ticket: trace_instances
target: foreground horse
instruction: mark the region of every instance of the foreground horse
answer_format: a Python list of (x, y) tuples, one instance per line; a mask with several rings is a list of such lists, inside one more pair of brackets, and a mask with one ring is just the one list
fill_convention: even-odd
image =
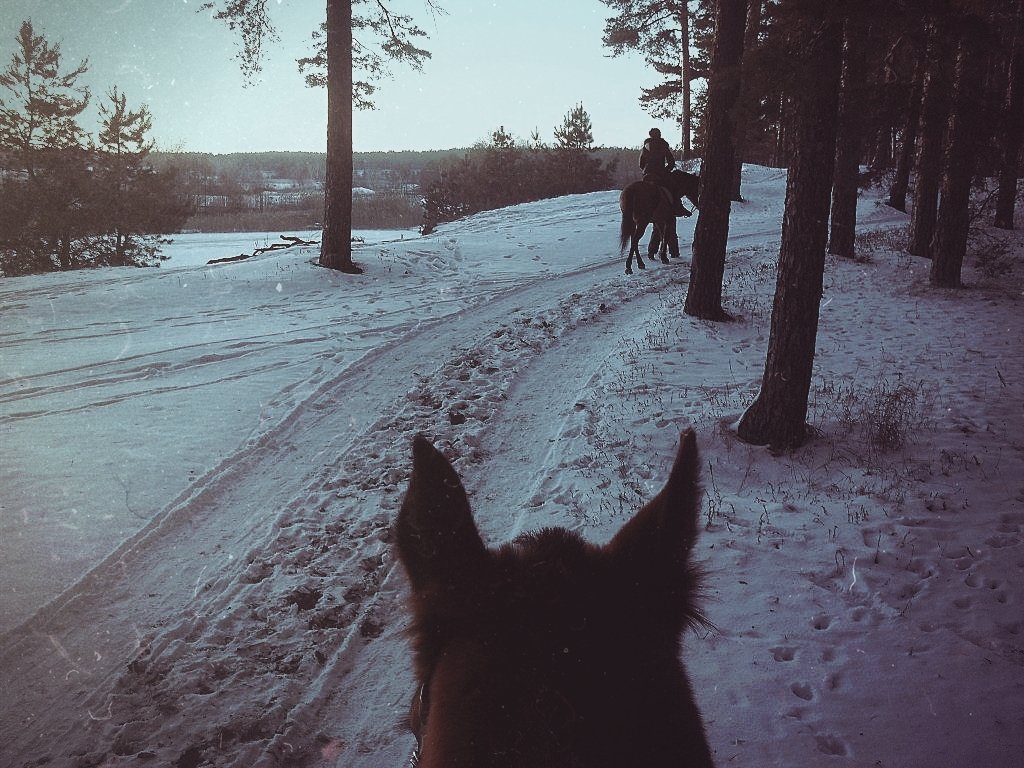
[(422, 436), (413, 444), (413, 471), (396, 527), (398, 552), (411, 582), (418, 686), (410, 721), (420, 746), (413, 762), (421, 768), (707, 768), (713, 765), (699, 712), (679, 654), (682, 629), (703, 621), (695, 602), (699, 586), (699, 570), (691, 561), (700, 503), (699, 461), (694, 432), (686, 430), (666, 487), (602, 547), (587, 543), (577, 533), (558, 528), (525, 535), (497, 549), (486, 548), (474, 522), (464, 488), (450, 463)]
[(620, 208), (622, 215), (620, 230), (620, 256), (628, 244), (630, 248), (625, 267), (626, 274), (632, 274), (632, 261), (635, 254), (638, 267), (642, 269), (646, 266), (640, 254), (638, 245), (648, 225), (652, 223), (658, 229), (661, 236), (659, 255), (662, 262), (669, 263), (666, 253), (668, 228), (675, 216), (675, 201), (685, 196), (698, 208), (699, 176), (676, 169), (669, 174), (669, 184), (674, 200), (665, 188), (651, 182), (639, 181), (631, 184), (620, 192)]

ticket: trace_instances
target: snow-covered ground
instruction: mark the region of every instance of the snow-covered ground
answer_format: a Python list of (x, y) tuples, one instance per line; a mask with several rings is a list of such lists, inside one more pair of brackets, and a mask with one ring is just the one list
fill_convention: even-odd
[[(684, 259), (626, 277), (617, 251), (617, 194), (595, 193), (517, 206), (442, 226), (431, 236), (363, 246), (356, 255), (367, 274), (353, 278), (317, 268), (314, 249), (291, 249), (228, 265), (187, 265), (227, 254), (197, 236), (177, 238), (168, 269), (80, 271), (0, 281), (0, 766), (402, 766), (413, 745), (402, 721), (413, 689), (402, 576), (389, 533), (410, 466), (410, 436), (428, 433), (462, 472), (484, 534), (494, 544), (526, 530), (556, 523), (604, 541), (664, 482), (681, 428), (696, 426), (705, 464), (704, 528), (696, 550), (709, 568), (707, 612), (715, 630), (685, 637), (685, 656), (718, 766), (1019, 766), (1024, 749), (1024, 378), (1021, 237), (1013, 232), (1014, 271), (994, 281), (968, 268), (968, 289), (930, 289), (926, 263), (897, 251), (905, 218), (865, 196), (859, 211), (867, 263), (828, 261), (810, 415), (821, 436), (796, 454), (780, 456), (737, 442), (729, 427), (757, 392), (764, 363), (784, 195), (784, 172), (751, 166), (745, 176), (746, 203), (734, 206), (725, 293), (738, 322), (712, 325), (681, 314), (694, 218), (679, 223)], [(905, 446), (884, 452), (871, 438), (872, 420), (881, 432), (907, 431)]]
[[(162, 253), (169, 258), (160, 265), (163, 270), (206, 265), (211, 260), (234, 257), (244, 254), (252, 254), (259, 249), (265, 249), (273, 245), (285, 245), (280, 232), (261, 232), (257, 233), (196, 233), (172, 236), (170, 244), (162, 247)], [(383, 230), (353, 230), (352, 237), (366, 244), (378, 244), (419, 237), (416, 229), (387, 229)], [(295, 232), (288, 232), (284, 234), (301, 238), (302, 240), (320, 242), (321, 231), (306, 230)]]

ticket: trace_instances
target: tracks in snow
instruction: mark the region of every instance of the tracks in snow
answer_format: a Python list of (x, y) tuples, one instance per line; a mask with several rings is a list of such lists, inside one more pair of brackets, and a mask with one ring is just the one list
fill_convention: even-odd
[[(393, 716), (406, 678), (381, 662), (404, 650), (404, 643), (373, 643), (401, 632), (400, 590), (389, 548), (390, 524), (408, 468), (408, 439), (417, 431), (429, 432), (461, 467), (484, 461), (489, 451), (512, 452), (530, 445), (508, 495), (519, 497), (530, 488), (521, 486), (554, 461), (546, 454), (588, 373), (565, 363), (591, 357), (578, 351), (615, 332), (609, 315), (664, 286), (677, 270), (652, 270), (640, 280), (608, 279), (618, 263), (498, 290), (473, 308), (412, 327), (407, 333), (326, 380), (273, 427), (264, 431), (197, 481), (142, 530), (26, 624), (3, 639), (0, 655), (4, 690), (14, 692), (7, 711), (29, 713), (22, 723), (2, 734), (10, 761), (76, 757), (82, 764), (147, 755), (171, 764), (187, 755), (204, 756), (220, 765), (249, 766), (287, 755), (299, 766), (322, 751), (361, 754), (366, 749), (367, 717)], [(50, 721), (45, 704), (56, 692), (75, 701), (80, 718), (72, 722)], [(530, 399), (529, 418), (503, 421), (502, 406), (515, 388), (517, 397)], [(195, 568), (193, 590), (185, 594), (167, 590), (185, 566)], [(523, 370), (533, 361), (547, 369), (536, 380), (548, 390), (522, 383)], [(203, 562), (195, 562), (195, 542), (202, 542)], [(500, 538), (524, 525), (521, 515)], [(397, 731), (391, 748), (403, 750)], [(507, 492), (482, 486), (484, 495)]]

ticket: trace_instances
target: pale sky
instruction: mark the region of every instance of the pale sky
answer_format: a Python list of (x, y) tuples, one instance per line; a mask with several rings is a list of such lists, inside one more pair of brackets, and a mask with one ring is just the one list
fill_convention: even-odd
[[(465, 147), (486, 139), (499, 125), (523, 140), (536, 128), (547, 143), (567, 113), (580, 101), (591, 117), (596, 145), (637, 147), (656, 124), (671, 141), (679, 129), (666, 121), (655, 121), (638, 106), (640, 88), (654, 86), (657, 77), (637, 55), (612, 59), (600, 41), (608, 8), (597, 0), (506, 0), (500, 3), (469, 0), (439, 0), (448, 13), (432, 18), (422, 0), (391, 0), (392, 9), (414, 16), (430, 37), (422, 45), (433, 53), (420, 72), (396, 65), (375, 94), (376, 110), (354, 113), (354, 148), (359, 151)], [(0, 0), (0, 67), (9, 64), (19, 26), (25, 18), (52, 43), (60, 43), (66, 69), (87, 57), (91, 68), (84, 81), (92, 87), (95, 103), (115, 83), (127, 96), (129, 107), (147, 103), (153, 115), (153, 136), (160, 149), (215, 152), (283, 150), (325, 151), (326, 92), (306, 87), (294, 60), (311, 52), (310, 34), (326, 16), (326, 0), (272, 0), (272, 12), (282, 40), (269, 46), (259, 84), (246, 87), (238, 65), (236, 36), (208, 13), (196, 13), (203, 0)], [(94, 133), (96, 117), (84, 118), (85, 127)]]

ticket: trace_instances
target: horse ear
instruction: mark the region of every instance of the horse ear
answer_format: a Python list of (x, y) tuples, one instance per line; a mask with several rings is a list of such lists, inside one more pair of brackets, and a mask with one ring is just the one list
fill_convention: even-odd
[(699, 459), (694, 430), (688, 429), (681, 434), (679, 449), (668, 480), (662, 491), (623, 526), (606, 547), (606, 551), (621, 562), (628, 571), (638, 575), (646, 572), (659, 579), (672, 577), (685, 571), (696, 536), (701, 493)]
[(399, 513), (396, 528), (399, 555), (415, 591), (421, 591), (433, 585), (452, 586), (473, 573), (486, 557), (486, 550), (473, 520), (467, 496), (458, 475), (445, 457), (424, 436), (417, 436), (413, 443), (413, 469), (408, 488)]

